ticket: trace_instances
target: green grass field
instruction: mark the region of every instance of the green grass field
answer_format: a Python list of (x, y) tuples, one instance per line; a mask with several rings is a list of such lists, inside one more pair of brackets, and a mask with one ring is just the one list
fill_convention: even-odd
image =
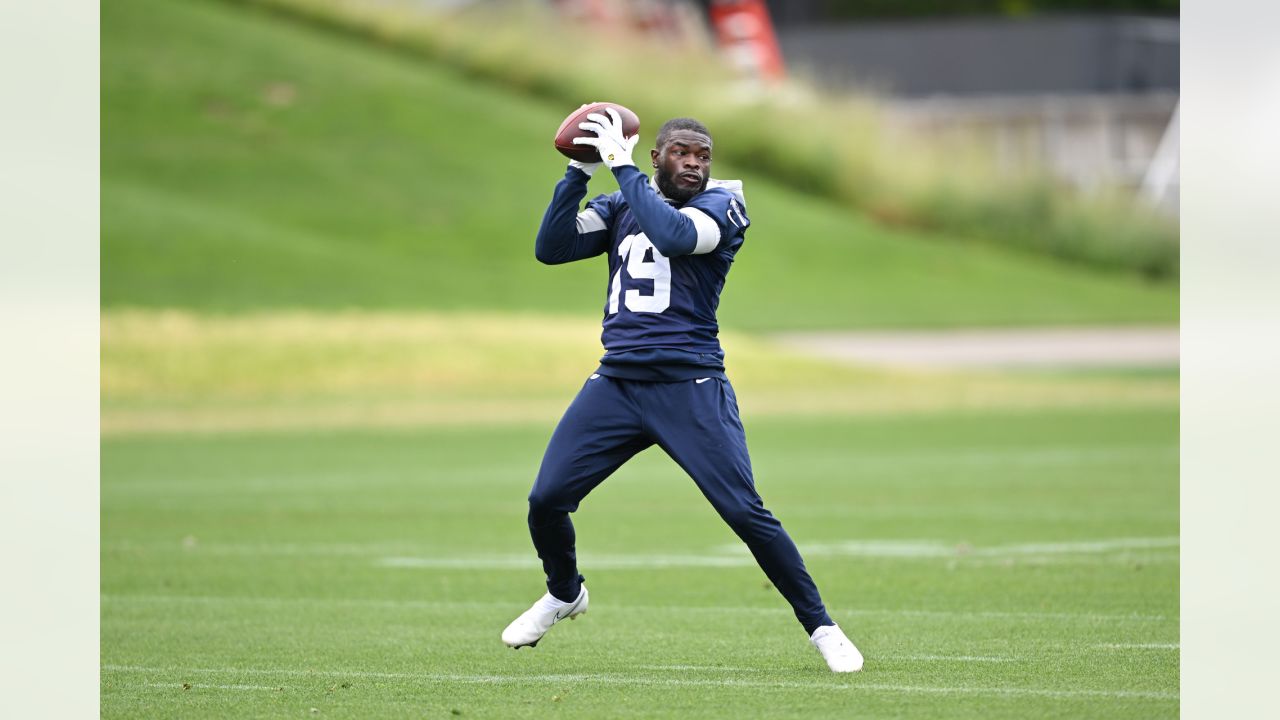
[(761, 493), (797, 539), (833, 613), (868, 656), (866, 669), (853, 677), (830, 674), (764, 576), (672, 462), (651, 449), (602, 485), (577, 514), (580, 550), (593, 599), (589, 614), (555, 629), (538, 648), (510, 651), (497, 638), (502, 627), (540, 593), (540, 575), (523, 527), (524, 499), (550, 426), (528, 426), (310, 434), (120, 437), (103, 442), (102, 707), (103, 717), (570, 717), (721, 718), (762, 717), (1135, 718), (1178, 716), (1178, 536), (1176, 415), (1173, 411), (1037, 412), (754, 422), (746, 416)]

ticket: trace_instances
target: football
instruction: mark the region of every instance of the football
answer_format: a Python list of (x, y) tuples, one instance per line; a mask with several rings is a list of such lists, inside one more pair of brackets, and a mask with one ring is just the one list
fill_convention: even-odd
[(604, 108), (611, 107), (617, 111), (621, 119), (624, 136), (631, 137), (639, 132), (640, 124), (638, 116), (628, 108), (616, 103), (595, 102), (582, 105), (563, 121), (556, 132), (554, 143), (556, 149), (565, 156), (581, 162), (600, 162), (601, 159), (595, 147), (588, 145), (574, 145), (573, 139), (579, 137), (595, 137), (595, 133), (578, 128), (579, 123), (587, 121), (587, 115), (598, 112), (605, 115)]

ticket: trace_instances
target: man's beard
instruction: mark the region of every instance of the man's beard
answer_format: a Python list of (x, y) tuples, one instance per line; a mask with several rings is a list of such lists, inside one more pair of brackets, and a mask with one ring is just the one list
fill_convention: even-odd
[(682, 204), (687, 202), (706, 188), (707, 178), (703, 178), (702, 182), (697, 188), (683, 188), (676, 184), (674, 178), (659, 168), (655, 174), (655, 181), (663, 196), (678, 203)]

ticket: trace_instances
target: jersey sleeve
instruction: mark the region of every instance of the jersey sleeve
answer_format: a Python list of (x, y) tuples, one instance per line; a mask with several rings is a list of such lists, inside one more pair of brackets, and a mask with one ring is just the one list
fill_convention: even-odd
[(589, 202), (586, 209), (578, 212), (579, 204), (586, 193), (588, 176), (580, 170), (571, 166), (566, 171), (565, 177), (557, 184), (535, 239), (535, 255), (539, 261), (548, 264), (560, 264), (592, 257), (606, 252), (609, 246), (608, 229), (612, 221), (614, 203), (609, 196), (598, 196)]
[(744, 205), (732, 192), (721, 188), (712, 188), (698, 195), (683, 207), (681, 212), (691, 216), (698, 231), (697, 244), (692, 254), (703, 254), (712, 252), (729, 243), (736, 237), (742, 236), (750, 224)]
[(607, 195), (601, 194), (590, 200), (582, 212), (578, 213), (576, 220), (577, 229), (580, 234), (596, 232), (603, 230), (607, 231), (612, 225), (616, 211), (617, 199), (614, 195)]

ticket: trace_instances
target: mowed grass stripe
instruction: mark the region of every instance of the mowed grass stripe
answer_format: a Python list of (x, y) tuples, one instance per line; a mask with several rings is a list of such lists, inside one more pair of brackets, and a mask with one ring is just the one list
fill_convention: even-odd
[[(528, 313), (430, 312), (262, 312), (218, 317), (182, 311), (108, 310), (102, 317), (102, 429), (106, 435), (199, 432), (292, 431), (340, 428), (553, 424), (601, 356), (598, 319)], [(1142, 377), (1079, 374), (1058, 376), (979, 372), (902, 371), (856, 367), (806, 356), (761, 337), (729, 332), (721, 337), (729, 358), (729, 373), (741, 396), (746, 419), (828, 414), (875, 415), (965, 410), (1022, 410), (1033, 407), (1167, 407), (1177, 404), (1178, 380), (1168, 373)], [(1133, 461), (1146, 448), (1089, 448), (1033, 449), (1025, 458), (1009, 460), (1030, 463), (1099, 463)], [(979, 446), (951, 459), (927, 453), (910, 463), (944, 461), (981, 467), (990, 460)]]
[[(1179, 538), (1134, 538), (984, 547), (951, 544), (935, 540), (894, 539), (890, 540), (855, 540), (833, 543), (799, 543), (799, 548), (805, 557), (832, 561), (889, 558), (919, 562), (942, 561), (975, 564), (1010, 561), (1044, 564), (1088, 564), (1127, 563), (1139, 559), (1147, 563), (1178, 562)], [(399, 548), (389, 555), (384, 545), (333, 545), (194, 543), (187, 544), (130, 542), (113, 542), (112, 550), (178, 553), (191, 560), (203, 557), (318, 557), (363, 558), (377, 567), (407, 569), (440, 569), (481, 571), (538, 568), (541, 563), (528, 553), (512, 554), (451, 553), (445, 556), (429, 551)], [(598, 570), (650, 569), (692, 567), (709, 569), (755, 567), (755, 559), (740, 545), (725, 545), (707, 553), (659, 553), (605, 554), (585, 551), (579, 555), (582, 567)]]
[(658, 678), (607, 673), (494, 675), (450, 673), (408, 673), (358, 670), (299, 670), (284, 668), (188, 668), (180, 669), (108, 664), (102, 666), (105, 671), (127, 673), (186, 673), (229, 676), (251, 675), (289, 677), (371, 678), (452, 683), (505, 684), (546, 683), (593, 683), (615, 685), (770, 688), (805, 689), (819, 691), (857, 691), (969, 695), (1002, 695), (1070, 698), (1134, 698), (1160, 700), (1178, 700), (1178, 694), (1158, 691), (1106, 690), (1062, 690), (1015, 687), (946, 687), (916, 686), (858, 682), (854, 679), (836, 679), (826, 682), (747, 680), (735, 678), (711, 679), (693, 679), (685, 677)]
[[(359, 607), (448, 613), (463, 610), (489, 609), (505, 611), (526, 609), (523, 603), (506, 601), (446, 601), (343, 598), (157, 595), (103, 594), (101, 600), (110, 603), (240, 605), (344, 607)], [(1095, 622), (1110, 621), (1164, 622), (1172, 619), (1164, 615), (1135, 613), (1113, 614), (1057, 612), (957, 611), (935, 610), (847, 608), (831, 606), (832, 612), (851, 615), (983, 620), (1000, 619)], [(711, 606), (618, 604), (612, 602), (609, 607), (621, 612), (703, 614), (791, 615), (791, 609), (784, 607)]]
[[(1153, 444), (1123, 445), (1101, 448), (1084, 445), (1037, 448), (1005, 447), (941, 450), (860, 450), (851, 454), (841, 464), (853, 475), (870, 472), (894, 475), (897, 482), (921, 477), (921, 470), (940, 468), (956, 471), (965, 468), (962, 478), (967, 484), (976, 481), (1003, 482), (1005, 478), (998, 474), (972, 474), (969, 470), (1009, 469), (1021, 466), (1034, 468), (1087, 467), (1098, 465), (1176, 465), (1179, 461), (1179, 447), (1175, 444)], [(240, 492), (295, 492), (300, 488), (317, 489), (370, 488), (371, 477), (355, 477), (344, 470), (309, 469), (305, 472), (276, 470), (268, 474), (247, 472), (234, 478), (217, 477), (217, 484), (206, 483), (209, 477), (197, 467), (181, 475), (161, 478), (123, 478), (114, 483), (114, 492), (197, 494), (223, 493), (233, 488)], [(526, 473), (527, 468), (521, 463), (502, 464), (473, 469), (468, 482), (498, 485), (510, 485), (513, 475)], [(377, 480), (377, 487), (384, 488), (391, 484), (422, 483), (422, 478)], [(939, 483), (961, 473), (951, 472), (944, 476), (924, 476), (927, 483)]]

